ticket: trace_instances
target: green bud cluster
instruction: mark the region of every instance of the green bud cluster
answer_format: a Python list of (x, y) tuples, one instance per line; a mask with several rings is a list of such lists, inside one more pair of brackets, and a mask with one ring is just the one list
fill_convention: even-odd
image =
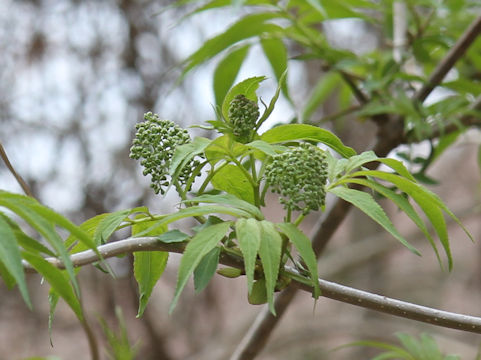
[(250, 136), (255, 127), (260, 114), (258, 105), (253, 101), (241, 94), (235, 96), (229, 105), (228, 114), (229, 118), (234, 134), (239, 141), (244, 142), (249, 141)]
[(325, 199), (326, 193), (325, 186), (328, 178), (326, 157), (324, 151), (313, 145), (306, 143), (302, 143), (299, 147), (291, 148), (284, 152), (273, 157), (272, 161), (266, 168), (266, 182), (272, 187), (272, 191), (281, 195), (279, 200), (285, 209), (292, 211), (302, 211), (304, 216), (312, 210), (316, 211), (325, 204)]
[[(144, 115), (144, 122), (136, 124), (136, 134), (130, 152), (130, 157), (137, 160), (141, 159), (140, 164), (144, 167), (143, 176), (151, 174), (151, 186), (157, 194), (159, 193), (164, 194), (170, 183), (168, 178), (171, 161), (175, 151), (178, 146), (191, 142), (191, 139), (187, 131), (169, 120), (160, 119), (158, 115), (149, 112)], [(194, 169), (200, 162), (193, 160), (183, 168), (179, 176), (178, 180), (180, 184), (185, 185)]]

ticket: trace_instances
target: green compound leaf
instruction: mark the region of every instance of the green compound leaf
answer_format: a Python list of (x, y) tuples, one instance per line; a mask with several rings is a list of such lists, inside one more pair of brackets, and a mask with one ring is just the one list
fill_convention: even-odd
[(96, 229), (94, 233), (94, 240), (97, 245), (103, 244), (107, 242), (110, 237), (117, 229), (120, 224), (124, 221), (127, 216), (131, 214), (131, 209), (125, 209), (127, 210), (122, 210), (111, 213), (104, 217), (100, 220)]
[(307, 266), (309, 270), (313, 288), (313, 296), (316, 300), (320, 295), (320, 291), (318, 278), (317, 261), (310, 239), (297, 228), (294, 224), (290, 223), (280, 223), (276, 225), (290, 240), (298, 250), (299, 254), (302, 258)]
[(185, 201), (183, 202), (196, 203), (213, 203), (229, 205), (235, 208), (245, 211), (249, 213), (253, 216), (260, 220), (264, 219), (262, 212), (255, 206), (248, 202), (242, 200), (230, 194), (219, 194), (215, 195), (205, 194)]
[(372, 180), (366, 179), (353, 178), (349, 178), (344, 182), (354, 183), (362, 185), (371, 188), (392, 201), (405, 213), (406, 213), (427, 238), (431, 245), (441, 266), (442, 266), (442, 263), (437, 247), (424, 222), (410, 203), (406, 197), (395, 192), (387, 187), (380, 184)]
[(222, 104), (222, 114), (225, 120), (229, 121), (228, 111), (231, 102), (236, 95), (242, 94), (247, 98), (257, 103), (258, 99), (257, 98), (256, 92), (259, 87), (260, 83), (267, 78), (264, 76), (259, 76), (257, 77), (253, 77), (246, 79), (232, 87), (226, 95)]
[(40, 256), (26, 252), (22, 253), (22, 257), (36, 269), (38, 273), (42, 275), (51, 286), (55, 292), (63, 298), (76, 315), (80, 321), (83, 321), (84, 317), (79, 300), (75, 294), (74, 289), (69, 281), (69, 277), (64, 270), (58, 269)]
[(188, 280), (205, 255), (207, 255), (218, 243), (226, 234), (232, 222), (229, 221), (206, 227), (197, 233), (187, 245), (181, 260), (178, 273), (177, 285), (174, 297), (168, 313), (172, 313), (177, 303), (178, 299)]
[(360, 172), (353, 173), (352, 176), (372, 176), (392, 183), (400, 190), (409, 195), (421, 208), (426, 215), (433, 226), (446, 253), (448, 260), (448, 267), (450, 271), (453, 265), (448, 236), (446, 222), (443, 215), (443, 211), (447, 213), (453, 220), (457, 222), (471, 240), (472, 240), (472, 236), (462, 224), (459, 220), (447, 207), (438, 196), (427, 189), (418, 184), (400, 176), (391, 173), (387, 173), (380, 171), (358, 171)]
[(252, 290), (248, 295), (248, 300), (250, 304), (255, 305), (259, 305), (264, 304), (268, 301), (267, 299), (266, 284), (266, 280), (263, 278), (260, 279), (255, 281), (253, 285)]
[(232, 164), (228, 164), (215, 173), (215, 174), (211, 180), (211, 182), (214, 188), (225, 192), (233, 195), (240, 199), (252, 204), (255, 202), (254, 197), (254, 190), (249, 180), (244, 173), (240, 170), (238, 166)]
[[(5, 219), (3, 214), (0, 213), (0, 261), (5, 268), (7, 273), (13, 277), (19, 288), (21, 294), (25, 302), (30, 309), (32, 309), (32, 304), (29, 296), (24, 273), (21, 256), (16, 237), (13, 230)], [(3, 276), (4, 280), (7, 276)]]
[(328, 72), (330, 73), (323, 74), (313, 90), (310, 95), (303, 110), (301, 119), (303, 123), (310, 122), (312, 115), (321, 104), (333, 93), (336, 88), (340, 87), (342, 81), (340, 75), (336, 72)]
[(371, 195), (365, 192), (344, 187), (341, 186), (327, 190), (330, 192), (344, 200), (354, 205), (379, 224), (412, 252), (417, 255), (420, 255), (419, 251), (410, 244), (398, 231), (394, 226), (381, 207), (374, 199)]
[(281, 14), (272, 12), (266, 13), (258, 13), (246, 16), (235, 23), (229, 28), (222, 33), (204, 42), (202, 46), (187, 59), (186, 66), (182, 75), (183, 76), (192, 69), (213, 57), (229, 47), (230, 46), (242, 40), (265, 33), (272, 33), (282, 31), (282, 28), (274, 24), (266, 23), (266, 21), (283, 16)]
[(251, 294), (252, 290), (256, 262), (261, 240), (261, 223), (253, 219), (239, 219), (236, 223), (236, 233), (240, 248), (244, 258), (245, 273), (246, 273), (248, 288), (248, 293)]
[(46, 212), (38, 211), (45, 207), (38, 203), (35, 199), (21, 195), (13, 194), (4, 191), (0, 191), (0, 206), (4, 206), (22, 218), (40, 234), (43, 236), (56, 252), (64, 264), (73, 286), (77, 294), (80, 294), (80, 292), (73, 267), (65, 245), (62, 239), (55, 229), (55, 223), (48, 215), (44, 216)]
[(214, 275), (219, 264), (220, 248), (216, 246), (208, 253), (204, 256), (199, 264), (194, 271), (194, 288), (196, 293), (201, 292), (208, 284), (211, 279)]
[[(164, 271), (168, 261), (169, 253), (161, 251), (146, 251), (144, 252), (135, 252), (133, 265), (134, 269), (134, 276), (138, 284), (139, 290), (139, 306), (137, 318), (142, 316), (155, 285)], [(137, 223), (132, 226), (132, 235), (134, 235), (149, 228), (151, 224), (148, 222), (143, 223)], [(145, 236), (159, 236), (167, 230), (167, 226), (164, 226), (157, 228), (153, 231), (147, 232)], [(137, 220), (140, 217), (136, 217)]]
[[(281, 79), (283, 75), (287, 70), (288, 55), (286, 47), (283, 42), (283, 41), (278, 38), (268, 37), (270, 38), (264, 37), (260, 41), (263, 51), (267, 58), (273, 70), (277, 80), (281, 85)], [(282, 81), (281, 89), (285, 97), (291, 102), (286, 81)]]
[(249, 150), (247, 146), (233, 140), (232, 136), (224, 135), (217, 138), (211, 142), (209, 146), (205, 150), (205, 155), (209, 162), (213, 165), (221, 160), (225, 160), (227, 158), (236, 158), (244, 154)]
[(217, 66), (214, 75), (213, 83), (216, 105), (221, 106), (226, 95), (237, 77), (239, 70), (247, 55), (250, 48), (250, 44), (247, 44), (235, 49), (227, 55), (225, 57)]
[(304, 124), (288, 124), (278, 126), (267, 131), (261, 135), (261, 140), (262, 140), (268, 143), (280, 143), (298, 140), (308, 140), (320, 142), (330, 147), (344, 157), (348, 158), (357, 154), (353, 149), (344, 145), (338, 137), (329, 131), (318, 127)]
[(167, 215), (156, 221), (154, 223), (150, 228), (139, 233), (134, 236), (140, 237), (153, 230), (161, 226), (166, 225), (184, 218), (205, 215), (220, 214), (224, 214), (229, 215), (240, 218), (243, 217), (247, 218), (252, 217), (251, 214), (243, 210), (231, 207), (222, 206), (218, 205), (210, 205), (206, 206), (194, 206), (187, 208), (182, 209), (172, 214)]
[(274, 292), (279, 272), (282, 248), (282, 239), (279, 233), (277, 232), (273, 223), (264, 220), (260, 222), (261, 228), (261, 241), (259, 249), (259, 253), (261, 260), (265, 278), (267, 299), (271, 313), (276, 316), (274, 304)]

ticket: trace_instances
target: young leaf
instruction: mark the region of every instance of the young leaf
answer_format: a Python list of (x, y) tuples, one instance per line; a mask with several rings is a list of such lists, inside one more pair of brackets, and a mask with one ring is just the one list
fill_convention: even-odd
[(221, 106), (228, 91), (234, 82), (242, 64), (247, 55), (250, 48), (250, 43), (237, 48), (232, 51), (221, 60), (217, 66), (214, 75), (213, 83), (216, 105)]
[(197, 155), (203, 153), (206, 147), (211, 144), (211, 140), (203, 137), (195, 137), (193, 141), (189, 143), (179, 146), (176, 148), (170, 164), (169, 173), (172, 176), (171, 183), (175, 183), (183, 168)]
[(259, 76), (257, 77), (253, 77), (246, 79), (232, 87), (226, 95), (222, 104), (222, 114), (225, 120), (229, 121), (228, 111), (231, 102), (236, 95), (242, 94), (247, 98), (257, 103), (257, 98), (256, 91), (259, 87), (260, 83), (267, 78), (264, 76)]
[(318, 279), (317, 260), (314, 252), (312, 246), (311, 242), (308, 237), (293, 224), (291, 223), (280, 223), (276, 225), (290, 240), (298, 250), (299, 254), (302, 258), (307, 266), (309, 270), (313, 288), (313, 296), (316, 300), (320, 295), (320, 291)]
[(278, 38), (272, 37), (263, 37), (260, 41), (263, 51), (269, 61), (270, 64), (279, 83), (281, 84), (281, 88), (284, 95), (291, 102), (286, 81), (282, 81), (282, 85), (281, 82), (281, 78), (287, 70), (288, 53), (283, 41)]
[(181, 242), (185, 241), (190, 238), (190, 236), (176, 229), (173, 229), (175, 230), (168, 231), (158, 236), (158, 240), (164, 243), (172, 243)]
[(240, 170), (238, 166), (231, 164), (229, 164), (224, 167), (215, 173), (211, 180), (211, 182), (214, 188), (220, 190), (233, 195), (240, 199), (252, 204), (254, 204), (254, 190), (251, 184), (244, 173)]
[(276, 230), (273, 223), (264, 220), (260, 222), (261, 228), (261, 240), (259, 248), (259, 253), (261, 260), (266, 283), (266, 292), (270, 310), (273, 315), (276, 315), (274, 304), (274, 297), (273, 297), (279, 271), (282, 248), (282, 239), (280, 235)]
[(196, 203), (213, 203), (229, 205), (235, 208), (245, 211), (249, 213), (253, 216), (260, 220), (264, 219), (262, 212), (255, 206), (248, 202), (242, 200), (230, 194), (219, 194), (215, 195), (205, 194), (185, 201), (183, 202)]
[[(138, 284), (139, 290), (139, 307), (137, 317), (141, 317), (143, 314), (153, 289), (155, 285), (164, 271), (168, 261), (169, 253), (161, 251), (143, 251), (134, 253), (134, 261), (133, 265), (134, 269), (134, 276)], [(149, 222), (144, 223), (137, 223), (132, 226), (132, 235), (134, 235), (149, 228), (150, 226)], [(162, 234), (167, 230), (167, 226), (157, 227), (154, 231), (147, 232), (145, 236), (156, 236)]]
[(195, 292), (198, 293), (202, 291), (208, 284), (211, 279), (214, 275), (216, 271), (219, 262), (220, 248), (216, 246), (208, 253), (203, 257), (199, 264), (194, 271), (194, 284)]
[(175, 294), (168, 313), (172, 313), (177, 303), (179, 297), (189, 278), (204, 256), (210, 252), (226, 234), (232, 222), (224, 222), (204, 228), (196, 234), (188, 244), (183, 255), (179, 266), (177, 284)]
[(340, 186), (329, 190), (329, 192), (354, 205), (379, 224), (412, 252), (415, 254), (420, 256), (419, 251), (410, 244), (396, 229), (381, 207), (373, 198), (370, 194), (358, 190), (350, 189), (349, 188)]
[(248, 288), (248, 293), (251, 293), (253, 284), (256, 261), (261, 241), (261, 224), (254, 219), (239, 219), (236, 223), (236, 233), (240, 248), (244, 258), (245, 273), (246, 273)]
[(42, 275), (51, 286), (66, 302), (76, 315), (79, 320), (83, 321), (84, 317), (80, 303), (69, 281), (69, 277), (66, 276), (65, 271), (57, 268), (41, 257), (27, 252), (23, 252), (22, 257), (36, 269), (38, 273)]
[(267, 13), (259, 13), (248, 15), (235, 23), (232, 26), (222, 33), (204, 42), (202, 46), (187, 59), (187, 64), (182, 75), (184, 75), (192, 69), (213, 57), (230, 46), (240, 41), (260, 34), (277, 32), (282, 31), (282, 28), (274, 24), (266, 23), (266, 21), (283, 16), (279, 13), (269, 12)]
[(30, 309), (32, 308), (32, 304), (28, 294), (24, 271), (23, 269), (21, 256), (16, 237), (12, 229), (2, 216), (0, 216), (0, 261), (5, 267), (7, 271), (15, 280), (18, 285), (21, 294), (25, 302)]
[(97, 245), (104, 244), (117, 229), (120, 224), (124, 221), (127, 216), (131, 214), (130, 208), (125, 210), (120, 210), (109, 214), (100, 220), (96, 229), (94, 233), (94, 240)]
[(352, 148), (345, 146), (337, 136), (327, 130), (313, 126), (304, 124), (287, 124), (275, 127), (267, 131), (261, 135), (261, 140), (262, 140), (268, 143), (281, 143), (296, 140), (308, 140), (320, 142), (330, 147), (344, 157), (348, 158), (357, 154)]

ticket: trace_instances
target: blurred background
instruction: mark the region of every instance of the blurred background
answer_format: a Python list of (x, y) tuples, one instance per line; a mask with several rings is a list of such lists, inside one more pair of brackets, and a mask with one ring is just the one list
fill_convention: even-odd
[[(174, 211), (178, 200), (173, 193), (165, 197), (155, 196), (137, 163), (128, 156), (135, 125), (148, 110), (186, 127), (214, 118), (212, 80), (215, 62), (208, 63), (178, 83), (182, 61), (208, 38), (242, 14), (239, 8), (205, 13), (179, 21), (189, 10), (184, 8), (165, 8), (171, 1), (125, 0), (119, 1), (57, 0), (0, 0), (0, 139), (14, 167), (26, 180), (38, 200), (64, 214), (78, 224), (95, 215), (146, 204), (154, 214)], [(129, 256), (111, 261), (118, 279), (91, 268), (84, 268), (79, 275), (87, 311), (101, 342), (106, 343), (98, 320), (101, 316), (113, 328), (119, 326), (114, 309), (120, 305), (124, 315), (131, 344), (137, 344), (138, 359), (225, 359), (234, 349), (261, 308), (247, 303), (245, 279), (215, 278), (204, 292), (195, 295), (191, 287), (184, 292), (175, 312), (169, 316), (167, 312), (174, 290), (178, 257), (172, 254), (167, 270), (156, 287), (143, 318), (137, 320), (137, 292)], [(423, 258), (415, 257), (363, 215), (353, 210), (331, 241), (326, 253), (319, 263), (321, 277), (388, 296), (456, 312), (481, 316), (481, 246), (470, 242), (457, 226), (450, 227), (455, 268), (450, 274), (441, 270), (429, 245), (406, 218), (386, 202), (386, 208), (403, 234), (423, 252)], [(443, 350), (461, 355), (463, 359), (475, 359), (480, 342), (479, 336), (437, 328), (376, 313), (322, 298), (315, 307), (308, 293), (298, 294), (259, 359), (366, 359), (373, 354), (371, 350), (352, 348), (328, 352), (337, 346), (360, 339), (394, 341), (395, 331), (405, 331), (414, 335), (428, 331), (438, 340)], [(59, 304), (54, 320), (51, 348), (48, 331), (48, 286), (38, 276), (30, 275), (28, 279), (35, 311), (29, 311), (17, 293), (0, 284), (0, 358), (10, 359), (55, 355), (62, 359), (89, 359), (89, 354), (84, 332), (67, 306)], [(428, 174), (442, 183), (433, 188), (478, 240), (480, 232), (479, 217), (481, 195), (477, 151), (480, 141), (479, 131), (469, 131), (433, 165)], [(378, 33), (361, 22), (340, 22), (332, 22), (325, 30), (334, 45), (362, 52), (379, 46)], [(343, 122), (330, 125), (346, 144), (361, 152), (374, 142), (375, 126), (347, 118)], [(294, 62), (290, 65), (289, 84), (294, 103), (300, 107), (322, 70), (307, 63)], [(254, 48), (238, 79), (265, 74), (273, 78), (269, 65), (258, 58)], [(291, 121), (298, 113), (282, 98), (270, 124)], [(21, 193), (21, 189), (2, 162), (0, 166), (0, 189)], [(270, 99), (276, 88), (275, 80), (268, 80), (260, 87), (263, 98)], [(275, 199), (270, 199), (267, 214), (274, 219), (280, 216)], [(312, 214), (303, 226), (308, 234), (320, 214)], [(425, 143), (404, 149), (414, 154), (425, 152)], [(333, 112), (328, 102), (318, 114)], [(197, 129), (192, 129), (191, 134), (207, 136)]]

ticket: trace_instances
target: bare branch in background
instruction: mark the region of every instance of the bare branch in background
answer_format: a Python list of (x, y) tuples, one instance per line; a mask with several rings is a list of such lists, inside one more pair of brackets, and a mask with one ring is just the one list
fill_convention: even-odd
[(23, 178), (17, 173), (9, 160), (5, 150), (1, 142), (0, 143), (0, 156), (8, 169), (15, 178), (17, 182), (21, 187), (25, 194), (31, 197), (34, 197), (32, 192), (27, 184)]

